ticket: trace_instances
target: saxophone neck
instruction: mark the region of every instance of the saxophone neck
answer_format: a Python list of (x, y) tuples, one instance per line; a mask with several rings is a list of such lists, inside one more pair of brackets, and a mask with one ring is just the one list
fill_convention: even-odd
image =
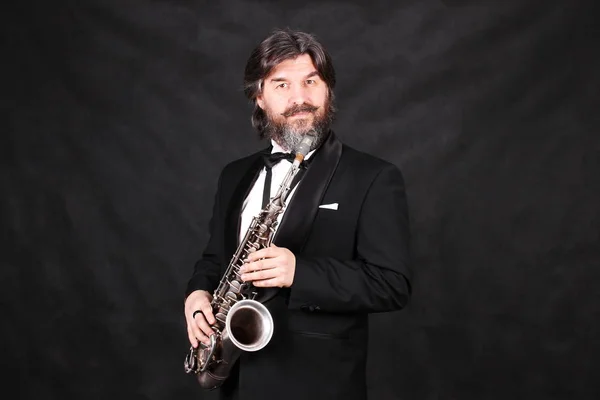
[(300, 169), (299, 165), (293, 164), (288, 171), (286, 175), (281, 184), (277, 193), (273, 199), (277, 201), (278, 205), (283, 208), (287, 200), (287, 198), (290, 192), (293, 181)]

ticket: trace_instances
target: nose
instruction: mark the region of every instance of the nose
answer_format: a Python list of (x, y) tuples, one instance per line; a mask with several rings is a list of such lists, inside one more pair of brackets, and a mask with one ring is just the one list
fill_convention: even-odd
[(293, 85), (290, 89), (290, 95), (289, 102), (292, 104), (297, 104), (299, 105), (305, 103), (310, 103), (309, 94), (308, 89), (303, 85)]

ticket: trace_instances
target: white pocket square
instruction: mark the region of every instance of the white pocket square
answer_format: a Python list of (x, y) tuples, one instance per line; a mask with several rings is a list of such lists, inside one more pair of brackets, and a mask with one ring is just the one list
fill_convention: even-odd
[(333, 203), (331, 204), (324, 204), (319, 206), (319, 208), (335, 210), (338, 210), (338, 203)]

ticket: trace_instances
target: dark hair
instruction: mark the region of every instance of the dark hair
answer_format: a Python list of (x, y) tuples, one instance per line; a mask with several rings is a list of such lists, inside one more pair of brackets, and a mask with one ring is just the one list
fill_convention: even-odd
[(254, 128), (258, 130), (259, 134), (263, 137), (264, 129), (267, 123), (267, 118), (265, 113), (258, 105), (256, 101), (257, 96), (261, 93), (263, 81), (278, 64), (286, 60), (295, 58), (307, 53), (311, 58), (321, 78), (328, 86), (329, 101), (333, 104), (334, 98), (333, 89), (336, 83), (335, 72), (331, 58), (324, 46), (319, 43), (313, 34), (287, 29), (277, 29), (262, 41), (252, 52), (246, 64), (244, 79), (244, 92), (249, 99), (254, 102), (254, 109), (251, 121)]

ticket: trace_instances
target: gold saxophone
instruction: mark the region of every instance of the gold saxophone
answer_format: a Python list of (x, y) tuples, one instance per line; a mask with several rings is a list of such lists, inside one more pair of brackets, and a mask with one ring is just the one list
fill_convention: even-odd
[(252, 220), (246, 233), (233, 256), (217, 288), (214, 292), (211, 305), (216, 322), (212, 327), (215, 333), (210, 338), (210, 345), (200, 343), (196, 349), (191, 347), (184, 361), (185, 373), (196, 375), (201, 388), (212, 390), (218, 388), (228, 377), (232, 368), (242, 351), (259, 351), (268, 344), (273, 334), (273, 319), (266, 306), (256, 300), (257, 291), (251, 282), (243, 282), (239, 270), (250, 253), (270, 246), (277, 224), (278, 216), (283, 212), (292, 183), (300, 169), (300, 165), (310, 149), (314, 138), (306, 135), (295, 152), (296, 156), (276, 195), (272, 198), (267, 206)]

